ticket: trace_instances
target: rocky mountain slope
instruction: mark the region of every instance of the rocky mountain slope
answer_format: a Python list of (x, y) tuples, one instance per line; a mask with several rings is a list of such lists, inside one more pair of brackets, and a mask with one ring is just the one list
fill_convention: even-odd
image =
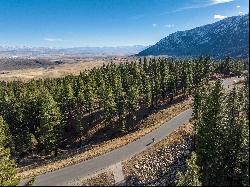
[(154, 45), (138, 53), (138, 56), (159, 55), (166, 55), (176, 57), (183, 57), (188, 56), (193, 57), (203, 55), (209, 55), (215, 58), (219, 59), (229, 55), (233, 57), (247, 58), (249, 55), (249, 14), (237, 16), (230, 17), (214, 23), (199, 27), (189, 30), (183, 31), (179, 31), (169, 35), (158, 42)]

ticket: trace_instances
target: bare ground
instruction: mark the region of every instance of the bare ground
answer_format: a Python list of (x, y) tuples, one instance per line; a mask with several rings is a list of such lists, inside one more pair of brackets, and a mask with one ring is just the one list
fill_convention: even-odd
[(71, 181), (63, 185), (70, 186), (113, 186), (115, 182), (114, 180), (114, 176), (111, 170), (106, 170), (100, 173), (96, 174), (95, 174), (87, 178), (79, 178), (75, 180)]
[(91, 69), (94, 67), (100, 67), (104, 64), (108, 64), (110, 62), (103, 60), (98, 60), (86, 61), (82, 61), (75, 63), (67, 63), (56, 65), (46, 66), (31, 68), (27, 66), (27, 67), (23, 69), (24, 68), (10, 70), (6, 70), (0, 69), (0, 81), (12, 81), (16, 80), (23, 81), (27, 81), (32, 79), (36, 79), (53, 78), (61, 77), (72, 74), (73, 75), (77, 75), (82, 71)]

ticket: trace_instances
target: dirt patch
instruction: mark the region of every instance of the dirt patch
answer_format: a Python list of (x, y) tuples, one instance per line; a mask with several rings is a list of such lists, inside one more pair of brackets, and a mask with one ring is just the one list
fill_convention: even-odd
[(108, 170), (106, 170), (106, 171), (99, 174), (93, 175), (91, 177), (85, 178), (79, 178), (75, 180), (69, 182), (64, 185), (68, 186), (110, 186), (114, 185), (115, 181), (114, 182), (114, 177), (112, 172)]

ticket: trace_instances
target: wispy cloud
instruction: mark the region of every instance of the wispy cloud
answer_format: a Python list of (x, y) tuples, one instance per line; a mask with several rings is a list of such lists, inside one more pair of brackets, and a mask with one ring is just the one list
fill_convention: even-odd
[(214, 19), (223, 19), (227, 17), (228, 16), (226, 16), (215, 14), (214, 17)]
[(234, 1), (235, 0), (211, 0), (211, 3), (212, 5), (217, 4), (226, 3)]
[(240, 8), (240, 5), (237, 5), (236, 8)]
[(204, 2), (206, 3), (194, 3), (194, 4), (190, 6), (182, 7), (174, 11), (174, 12), (178, 12), (190, 9), (203, 8), (219, 4), (228, 3), (233, 1), (235, 0), (210, 0), (208, 1)]
[(158, 25), (154, 23), (153, 22), (152, 26), (155, 27)]
[(59, 42), (64, 41), (60, 38), (46, 38), (48, 37), (44, 38), (45, 41), (54, 42)]
[(165, 25), (164, 26), (164, 27), (169, 28), (171, 28), (175, 26), (172, 24), (167, 24)]
[(242, 15), (243, 15), (243, 11), (242, 13), (241, 11), (237, 14)]

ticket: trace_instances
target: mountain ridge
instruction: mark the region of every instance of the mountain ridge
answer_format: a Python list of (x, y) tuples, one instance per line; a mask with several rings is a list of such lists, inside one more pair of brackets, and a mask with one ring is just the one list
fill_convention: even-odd
[(169, 35), (150, 47), (138, 53), (136, 56), (147, 56), (152, 55), (156, 56), (160, 55), (164, 55), (176, 57), (194, 57), (204, 55), (209, 55), (215, 58), (223, 58), (228, 55), (233, 57), (246, 58), (248, 57), (249, 44), (249, 14), (229, 17), (211, 24), (209, 24), (184, 31), (178, 31)]
[(23, 46), (0, 46), (0, 57), (3, 56), (7, 56), (5, 57), (12, 56), (37, 56), (35, 57), (42, 55), (80, 55), (95, 56), (102, 55), (106, 56), (119, 55), (123, 56), (124, 55), (132, 55), (136, 54), (147, 47), (148, 46), (138, 45), (134, 45), (130, 46), (124, 46), (108, 47), (110, 46), (104, 47), (81, 47), (61, 48), (37, 47)]

